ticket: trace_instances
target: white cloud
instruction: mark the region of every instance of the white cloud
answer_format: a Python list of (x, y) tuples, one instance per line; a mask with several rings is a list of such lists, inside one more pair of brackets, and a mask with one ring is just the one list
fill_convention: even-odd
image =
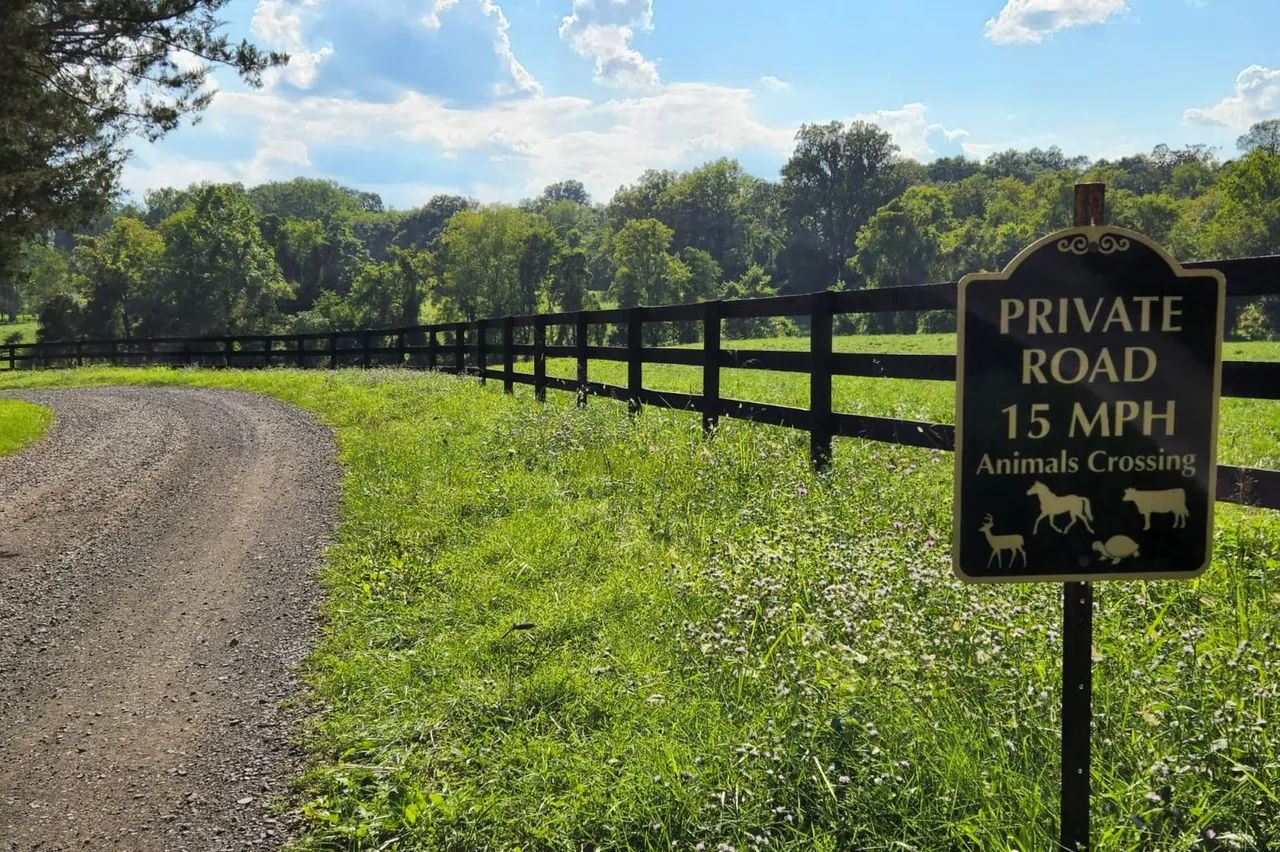
[(890, 134), (905, 156), (921, 159), (935, 153), (928, 140), (931, 135), (941, 132), (949, 141), (968, 136), (968, 131), (957, 128), (949, 129), (939, 123), (929, 123), (926, 118), (926, 105), (916, 102), (895, 110), (883, 110), (856, 115), (855, 119), (875, 124)]
[(579, 56), (594, 59), (595, 82), (614, 87), (642, 90), (658, 88), (660, 81), (657, 66), (630, 45), (637, 27), (646, 31), (653, 31), (653, 0), (574, 0), (572, 14), (564, 18), (559, 33)]
[(423, 17), (422, 21), (423, 25), (432, 30), (438, 30), (441, 26), (439, 15), (443, 12), (458, 5), (459, 0), (433, 0), (432, 7), (430, 11)]
[(998, 44), (1025, 43), (1038, 43), (1058, 31), (1077, 26), (1103, 23), (1113, 16), (1128, 11), (1126, 0), (1008, 0), (997, 17), (986, 21), (984, 33), (989, 40)]
[[(495, 20), (495, 50), (512, 80), (512, 86), (502, 85), (498, 87), (497, 94), (507, 94), (514, 90), (537, 95), (543, 92), (541, 85), (516, 57), (511, 42), (509, 33), (510, 23), (501, 6), (491, 0), (475, 0), (485, 15)], [(420, 20), (424, 26), (432, 31), (441, 29), (440, 14), (459, 5), (462, 0), (432, 0), (432, 9)]]
[(760, 82), (767, 88), (774, 91), (784, 91), (790, 89), (790, 84), (782, 80), (775, 76), (767, 75), (760, 78)]
[(1190, 124), (1223, 126), (1239, 131), (1245, 130), (1254, 123), (1265, 119), (1280, 116), (1280, 70), (1272, 70), (1256, 64), (1243, 69), (1236, 78), (1233, 93), (1210, 107), (1186, 109), (1183, 120)]
[(264, 83), (269, 89), (282, 79), (298, 88), (307, 89), (313, 84), (321, 64), (332, 55), (332, 47), (326, 46), (314, 51), (308, 48), (303, 37), (302, 11), (320, 6), (321, 0), (300, 0), (294, 4), (283, 0), (259, 0), (250, 23), (251, 32), (273, 47), (290, 53), (290, 62), (283, 68), (270, 70), (264, 77)]
[[(506, 178), (505, 190), (485, 197), (512, 200), (560, 179), (579, 178), (596, 197), (605, 197), (649, 168), (677, 167), (692, 156), (702, 159), (750, 148), (767, 150), (783, 157), (792, 150), (795, 128), (766, 126), (752, 115), (752, 91), (701, 83), (671, 84), (658, 91), (596, 103), (579, 97), (535, 97), (500, 101), (479, 109), (457, 109), (438, 99), (410, 91), (391, 104), (312, 96), (289, 100), (270, 90), (220, 92), (210, 107), (207, 125), (240, 135), (258, 133), (261, 147), (252, 161), (218, 165), (218, 172), (206, 178), (192, 165), (143, 156), (131, 167), (130, 186), (189, 182), (196, 179), (262, 181), (299, 173), (286, 167), (308, 164), (308, 152), (318, 146), (337, 145), (375, 150), (389, 143), (412, 146), (425, 159), (480, 152), (501, 157), (488, 179), (494, 186)], [(405, 184), (422, 181), (423, 175), (405, 174)]]

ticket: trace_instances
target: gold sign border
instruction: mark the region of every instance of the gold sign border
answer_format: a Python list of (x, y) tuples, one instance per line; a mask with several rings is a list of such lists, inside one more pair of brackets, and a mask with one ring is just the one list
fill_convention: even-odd
[[(1138, 232), (1111, 226), (1086, 226), (1065, 229), (1049, 234), (1026, 247), (1000, 273), (973, 273), (963, 276), (957, 286), (957, 351), (952, 568), (956, 577), (965, 583), (982, 584), (1045, 582), (1081, 582), (1172, 579), (1194, 579), (1207, 571), (1212, 559), (1214, 509), (1216, 498), (1216, 473), (1226, 289), (1226, 277), (1218, 270), (1184, 268), (1162, 247)], [(968, 286), (974, 282), (1007, 281), (1026, 258), (1048, 245), (1059, 242), (1059, 251), (1080, 254), (1095, 250), (1106, 254), (1129, 249), (1126, 240), (1142, 244), (1157, 253), (1179, 278), (1212, 277), (1218, 284), (1218, 313), (1216, 325), (1208, 485), (1208, 507), (1206, 523), (1206, 552), (1203, 564), (1197, 569), (1178, 572), (1116, 572), (1081, 574), (1021, 575), (973, 577), (962, 572), (960, 558), (961, 528), (960, 518), (963, 459), (963, 410), (966, 300)]]

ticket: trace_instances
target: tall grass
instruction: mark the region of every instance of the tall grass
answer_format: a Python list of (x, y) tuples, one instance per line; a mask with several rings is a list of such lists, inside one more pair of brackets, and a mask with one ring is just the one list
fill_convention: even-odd
[[(1060, 591), (1053, 585), (973, 587), (955, 581), (949, 566), (950, 455), (842, 440), (829, 473), (809, 470), (805, 434), (731, 421), (707, 438), (696, 416), (652, 409), (630, 418), (620, 404), (595, 399), (581, 411), (562, 393), (544, 405), (460, 378), (389, 371), (325, 373), (88, 370), (4, 377), (0, 384), (139, 383), (216, 385), (260, 391), (305, 406), (336, 427), (345, 474), (342, 528), (325, 570), (327, 627), (305, 673), (317, 711), (303, 735), (312, 759), (300, 789), (310, 849), (753, 849), (1044, 850), (1056, 838)], [(1280, 522), (1269, 512), (1222, 507), (1212, 570), (1194, 582), (1105, 583), (1097, 588), (1094, 743), (1095, 847), (1109, 850), (1275, 849), (1280, 842), (1280, 756), (1270, 724), (1280, 715)], [(949, 385), (921, 383), (918, 404), (943, 412)], [(1235, 425), (1243, 434), (1277, 427), (1274, 405)], [(859, 404), (896, 410), (907, 402), (886, 391)]]

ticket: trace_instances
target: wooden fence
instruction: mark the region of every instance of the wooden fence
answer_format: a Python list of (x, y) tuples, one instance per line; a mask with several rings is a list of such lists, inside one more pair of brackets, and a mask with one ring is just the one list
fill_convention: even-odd
[[(954, 428), (949, 425), (837, 412), (832, 410), (832, 377), (845, 376), (951, 381), (956, 377), (954, 355), (859, 354), (833, 352), (834, 317), (841, 314), (955, 309), (957, 285), (953, 282), (848, 292), (831, 292), (692, 304), (544, 314), (400, 328), (312, 334), (106, 340), (7, 345), (7, 369), (82, 366), (88, 364), (135, 366), (154, 364), (246, 368), (285, 367), (335, 369), (346, 367), (401, 366), (446, 371), (502, 381), (508, 393), (517, 383), (532, 385), (537, 399), (544, 400), (548, 388), (577, 393), (580, 405), (592, 394), (628, 401), (633, 410), (649, 405), (701, 412), (704, 428), (712, 429), (723, 416), (809, 431), (813, 462), (821, 464), (830, 457), (833, 437), (842, 436), (944, 450), (954, 449)], [(809, 379), (809, 406), (800, 408), (726, 398), (720, 394), (720, 371), (726, 368), (805, 373)], [(796, 317), (809, 327), (810, 351), (724, 349), (721, 329), (725, 320)], [(1227, 275), (1228, 299), (1280, 294), (1280, 255), (1184, 264), (1189, 268), (1215, 268)], [(1280, 471), (1219, 465), (1218, 499), (1280, 510)], [(1280, 362), (1226, 361), (1223, 366), (1222, 396), (1280, 401)], [(643, 364), (677, 364), (702, 368), (702, 393), (697, 395), (650, 389), (643, 385)], [(702, 329), (700, 349), (645, 345), (643, 327), (656, 323), (697, 323)], [(592, 360), (627, 363), (627, 384), (623, 386), (588, 381), (588, 366)], [(576, 379), (552, 377), (545, 371), (547, 358), (576, 359)], [(625, 346), (603, 346), (600, 325), (625, 328)], [(532, 359), (533, 372), (517, 372), (515, 359)], [(547, 344), (549, 328), (571, 344)]]

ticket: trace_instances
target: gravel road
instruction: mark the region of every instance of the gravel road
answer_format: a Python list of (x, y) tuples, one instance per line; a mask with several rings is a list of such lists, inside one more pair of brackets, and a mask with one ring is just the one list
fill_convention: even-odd
[(9, 394), (53, 408), (56, 422), (46, 439), (0, 463), (0, 850), (232, 850), (276, 848), (288, 832), (287, 819), (272, 813), (272, 797), (284, 793), (299, 758), (290, 742), (296, 721), (280, 704), (298, 692), (292, 669), (316, 637), (318, 555), (335, 526), (338, 478), (332, 434), (300, 410), (253, 394), (199, 389), (99, 388)]

